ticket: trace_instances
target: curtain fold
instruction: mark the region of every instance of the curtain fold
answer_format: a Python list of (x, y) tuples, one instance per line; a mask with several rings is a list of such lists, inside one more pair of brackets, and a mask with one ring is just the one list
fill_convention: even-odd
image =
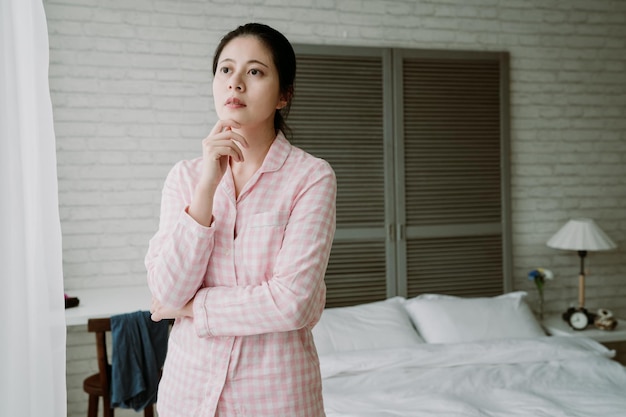
[(42, 416), (63, 417), (67, 416), (65, 364), (66, 335), (63, 290), (61, 230), (58, 206), (58, 191), (55, 141), (48, 78), (49, 57), (47, 27), (42, 0), (0, 0), (0, 301), (0, 338), (0, 416)]

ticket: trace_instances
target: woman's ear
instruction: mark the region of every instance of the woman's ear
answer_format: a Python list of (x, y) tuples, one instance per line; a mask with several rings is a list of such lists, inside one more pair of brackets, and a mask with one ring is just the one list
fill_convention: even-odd
[(281, 97), (278, 102), (277, 106), (276, 107), (277, 110), (281, 110), (283, 108), (287, 105), (289, 101), (284, 99), (285, 98)]
[(290, 87), (287, 91), (280, 96), (276, 109), (279, 110), (283, 108), (288, 105), (291, 100), (293, 96), (293, 87)]

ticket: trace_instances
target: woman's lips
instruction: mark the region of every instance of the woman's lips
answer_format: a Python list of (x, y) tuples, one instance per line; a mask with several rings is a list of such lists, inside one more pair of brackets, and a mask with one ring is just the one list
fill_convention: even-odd
[(240, 100), (234, 97), (231, 97), (225, 101), (225, 106), (232, 108), (238, 108), (245, 107), (245, 104)]

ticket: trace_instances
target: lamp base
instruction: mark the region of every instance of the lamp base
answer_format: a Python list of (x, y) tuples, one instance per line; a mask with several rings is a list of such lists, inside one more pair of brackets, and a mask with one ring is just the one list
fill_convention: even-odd
[[(594, 323), (596, 316), (596, 314), (589, 312), (586, 308), (582, 307), (571, 307), (566, 311), (562, 314), (562, 319), (573, 327), (572, 323), (570, 319), (574, 313), (581, 312), (587, 317), (587, 326)], [(575, 330), (583, 330), (581, 329), (575, 327)]]

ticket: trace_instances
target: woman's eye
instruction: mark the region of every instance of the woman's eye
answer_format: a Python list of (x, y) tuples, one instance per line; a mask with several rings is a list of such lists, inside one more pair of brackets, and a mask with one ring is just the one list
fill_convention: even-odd
[(262, 74), (260, 70), (256, 69), (252, 69), (248, 72), (253, 76), (260, 75)]
[(221, 69), (220, 67), (220, 72), (225, 74), (229, 73), (229, 68), (227, 67), (222, 67)]

